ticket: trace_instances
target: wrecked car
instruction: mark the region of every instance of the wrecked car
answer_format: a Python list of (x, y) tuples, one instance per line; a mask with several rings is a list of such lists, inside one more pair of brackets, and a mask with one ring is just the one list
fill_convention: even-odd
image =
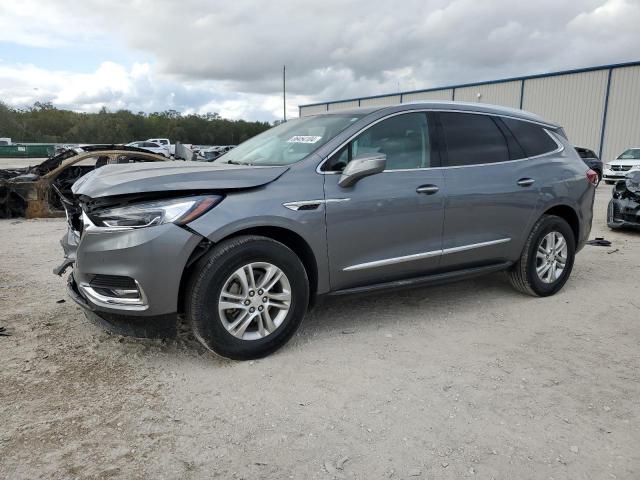
[(613, 188), (612, 197), (608, 206), (607, 219), (608, 226), (612, 229), (618, 229), (627, 228), (640, 230), (640, 171), (634, 171), (626, 175), (625, 180), (619, 180)]
[(569, 278), (576, 255), (589, 237), (597, 174), (583, 163), (559, 126), (526, 112), (481, 104), (434, 102), (335, 111), (292, 120), (257, 135), (210, 163), (192, 161), (103, 167), (82, 177), (72, 187), (65, 265), (74, 264), (67, 284), (70, 297), (84, 309), (88, 317), (106, 325), (109, 330), (143, 337), (176, 335), (179, 315), (190, 324), (196, 339), (213, 352), (234, 359), (259, 358), (276, 351), (290, 339), (315, 301), (321, 297), (366, 293), (454, 280), (491, 272), (506, 271), (516, 289), (527, 294), (544, 297), (557, 293)]
[(167, 158), (139, 148), (120, 145), (93, 145), (64, 149), (36, 166), (0, 169), (0, 218), (13, 218), (17, 217), (36, 218), (61, 217), (65, 215), (64, 204), (71, 195), (71, 187), (80, 177), (93, 170), (107, 164), (162, 161)]

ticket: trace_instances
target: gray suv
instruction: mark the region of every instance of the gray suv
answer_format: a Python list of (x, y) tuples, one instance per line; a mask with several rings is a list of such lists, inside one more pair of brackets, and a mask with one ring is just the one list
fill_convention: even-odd
[(505, 270), (518, 290), (536, 296), (552, 295), (564, 286), (572, 270), (575, 253), (582, 248), (590, 233), (596, 173), (587, 168), (559, 126), (523, 111), (478, 104), (431, 102), (333, 112), (289, 121), (250, 139), (211, 163), (173, 162), (106, 165), (82, 177), (73, 186), (74, 199), (67, 206), (70, 229), (63, 241), (68, 263), (75, 263), (69, 282), (70, 295), (94, 318), (107, 322), (112, 330), (139, 336), (167, 336), (175, 333), (177, 316), (182, 313), (189, 320), (196, 338), (212, 351), (237, 360), (266, 356), (288, 342), (317, 298), (423, 285)]

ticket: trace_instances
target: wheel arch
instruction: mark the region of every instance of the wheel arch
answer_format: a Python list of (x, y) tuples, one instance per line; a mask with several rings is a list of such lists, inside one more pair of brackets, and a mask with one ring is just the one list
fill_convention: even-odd
[(192, 254), (184, 269), (180, 282), (179, 296), (178, 300), (179, 314), (184, 312), (186, 288), (188, 281), (194, 270), (198, 260), (210, 250), (216, 244), (234, 237), (249, 235), (256, 235), (266, 237), (279, 242), (291, 249), (300, 259), (307, 273), (309, 281), (309, 308), (313, 307), (317, 298), (318, 286), (318, 267), (316, 258), (310, 245), (302, 236), (292, 230), (283, 227), (275, 226), (254, 226), (235, 231), (219, 239), (214, 243), (205, 238), (201, 242)]
[(571, 228), (574, 235), (574, 242), (577, 247), (580, 239), (580, 220), (576, 210), (572, 207), (566, 204), (559, 204), (547, 209), (543, 213), (543, 215), (554, 215), (564, 219), (568, 223)]

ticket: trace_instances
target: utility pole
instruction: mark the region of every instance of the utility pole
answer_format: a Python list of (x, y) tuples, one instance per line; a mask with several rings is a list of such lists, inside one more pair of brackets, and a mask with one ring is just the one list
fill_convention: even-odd
[(287, 121), (286, 114), (286, 67), (287, 66), (283, 65), (283, 118), (285, 123)]

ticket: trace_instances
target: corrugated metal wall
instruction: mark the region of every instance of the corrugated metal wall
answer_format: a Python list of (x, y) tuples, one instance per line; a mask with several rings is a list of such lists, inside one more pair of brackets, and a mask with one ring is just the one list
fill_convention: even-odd
[(345, 101), (341, 102), (331, 103), (328, 106), (328, 110), (331, 111), (346, 109), (359, 107), (359, 102), (358, 100), (354, 100), (352, 101)]
[(600, 147), (600, 137), (605, 99), (608, 70), (601, 70), (576, 74), (563, 75), (526, 80), (524, 87), (523, 109), (537, 114), (563, 126), (571, 142), (577, 145), (590, 148), (597, 152)]
[(392, 95), (381, 97), (361, 99), (360, 103), (361, 107), (376, 106), (382, 106), (395, 105), (401, 102), (399, 93), (398, 95)]
[(298, 109), (300, 110), (300, 116), (305, 116), (314, 115), (322, 113), (326, 113), (327, 109), (327, 104), (319, 104), (317, 105), (302, 106)]
[(497, 83), (460, 88), (455, 89), (455, 101), (478, 102), (505, 106), (515, 108), (519, 108), (520, 102), (521, 81), (513, 81), (509, 82)]
[(452, 100), (453, 89), (444, 89), (440, 90), (423, 92), (418, 92), (403, 94), (403, 103), (411, 102), (424, 101)]
[(629, 147), (640, 147), (640, 66), (613, 69), (612, 73), (604, 139), (604, 146), (602, 154), (603, 161), (609, 161), (613, 159)]
[[(611, 160), (626, 148), (633, 146), (640, 147), (640, 64), (636, 63), (616, 65), (514, 79), (503, 81), (465, 85), (421, 92), (417, 91), (385, 96), (305, 106), (300, 107), (301, 116), (310, 115), (327, 111), (327, 106), (331, 110), (361, 106), (382, 106), (410, 102), (436, 100), (450, 100), (489, 103), (528, 110), (563, 126), (570, 140), (576, 145), (590, 148), (602, 155), (604, 161)], [(609, 82), (609, 71), (611, 75), (607, 102), (607, 86)]]

